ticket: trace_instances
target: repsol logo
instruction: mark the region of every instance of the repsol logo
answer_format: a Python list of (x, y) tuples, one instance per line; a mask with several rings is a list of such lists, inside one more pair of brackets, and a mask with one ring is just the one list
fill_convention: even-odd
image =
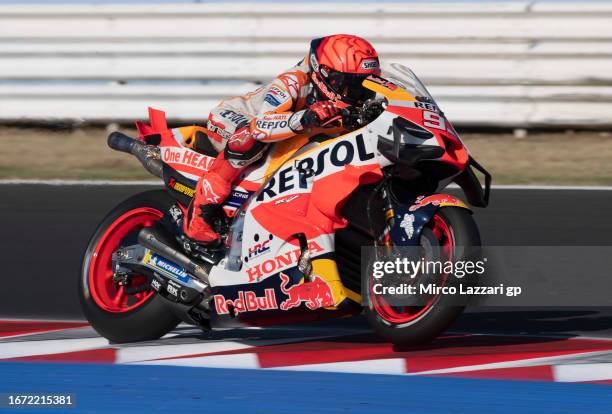
[(415, 101), (414, 103), (414, 107), (417, 108), (432, 111), (439, 112), (437, 106), (431, 103), (423, 102), (419, 102)]
[(260, 129), (271, 130), (277, 128), (283, 128), (287, 126), (287, 120), (273, 121), (258, 120), (257, 122), (256, 120), (256, 127)]
[[(344, 140), (339, 141), (329, 147), (323, 149), (317, 154), (311, 157), (307, 157), (297, 162), (296, 169), (293, 165), (281, 170), (278, 174), (270, 178), (262, 191), (257, 197), (257, 201), (262, 201), (267, 198), (271, 198), (296, 188), (296, 184), (301, 188), (306, 188), (306, 178), (315, 177), (323, 173), (330, 164), (336, 167), (342, 167), (351, 163), (356, 159), (360, 161), (366, 161), (374, 158), (375, 154), (368, 151), (365, 144), (363, 135), (360, 134), (356, 136), (354, 141)], [(301, 175), (297, 172), (302, 171)]]

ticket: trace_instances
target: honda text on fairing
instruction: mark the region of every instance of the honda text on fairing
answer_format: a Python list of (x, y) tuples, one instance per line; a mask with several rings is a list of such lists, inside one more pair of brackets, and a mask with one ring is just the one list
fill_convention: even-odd
[[(351, 315), (362, 312), (362, 284), (360, 263), (362, 246), (435, 246), (445, 260), (459, 260), (464, 253), (461, 246), (480, 246), (479, 233), (467, 204), (450, 195), (438, 193), (452, 181), (462, 187), (471, 205), (483, 207), (488, 203), (490, 175), (472, 159), (459, 137), (419, 79), (406, 67), (392, 63), (378, 76), (369, 76), (362, 85), (378, 94), (362, 106), (344, 109), (341, 123), (351, 131), (340, 136), (304, 135), (271, 145), (263, 158), (245, 170), (223, 207), (226, 216), (214, 223), (224, 243), (214, 248), (195, 248), (183, 238), (182, 224), (197, 181), (218, 154), (205, 128), (194, 126), (168, 129), (163, 112), (150, 109), (150, 124), (137, 140), (115, 131), (107, 141), (112, 149), (134, 154), (148, 171), (164, 180), (165, 189), (138, 193), (113, 209), (96, 230), (85, 253), (80, 280), (80, 292), (83, 309), (92, 326), (103, 336), (114, 342), (151, 340), (163, 336), (181, 321), (207, 329), (231, 325), (269, 325)], [(423, 343), (442, 333), (463, 309), (450, 303), (446, 296), (437, 296), (421, 306), (394, 306), (374, 294), (364, 311), (375, 332), (397, 344)], [(485, 175), (484, 189), (475, 175), (474, 168)]]

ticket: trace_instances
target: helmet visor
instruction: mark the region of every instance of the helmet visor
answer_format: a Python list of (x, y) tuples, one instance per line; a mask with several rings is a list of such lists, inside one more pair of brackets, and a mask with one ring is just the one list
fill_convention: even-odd
[(324, 71), (327, 72), (326, 81), (332, 90), (342, 97), (342, 100), (347, 103), (353, 105), (359, 105), (367, 100), (375, 97), (375, 92), (362, 86), (363, 81), (371, 74), (356, 74), (337, 72), (325, 67), (320, 71), (325, 75)]

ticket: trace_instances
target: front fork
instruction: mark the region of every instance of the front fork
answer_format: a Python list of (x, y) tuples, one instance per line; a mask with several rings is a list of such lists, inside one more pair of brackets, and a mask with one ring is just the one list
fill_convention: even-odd
[(384, 205), (385, 227), (383, 231), (379, 236), (375, 238), (375, 246), (392, 246), (391, 231), (395, 222), (395, 213), (392, 202), (389, 187), (391, 176), (389, 173), (385, 172), (385, 176), (381, 182), (375, 188), (368, 204), (368, 213), (371, 213), (371, 202), (374, 197), (379, 194), (384, 201)]

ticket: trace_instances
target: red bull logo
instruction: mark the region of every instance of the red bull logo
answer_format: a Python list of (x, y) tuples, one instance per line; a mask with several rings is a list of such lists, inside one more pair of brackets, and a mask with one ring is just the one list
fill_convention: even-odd
[(332, 306), (335, 304), (330, 286), (326, 283), (324, 279), (318, 276), (314, 276), (314, 281), (295, 285), (287, 288), (290, 278), (282, 272), (280, 276), (282, 280), (281, 287), (282, 292), (288, 296), (288, 299), (281, 303), (280, 308), (285, 311), (299, 306), (304, 303), (306, 307), (312, 310), (324, 307)]
[(426, 197), (422, 195), (416, 198), (414, 203), (410, 208), (409, 206), (409, 211), (413, 212), (420, 208), (424, 207), (428, 205), (432, 205), (437, 206), (446, 204), (447, 205), (453, 205), (464, 206), (464, 204), (459, 200), (449, 195), (441, 194), (437, 194)]
[(269, 310), (278, 309), (278, 307), (274, 290), (275, 289), (265, 289), (265, 295), (262, 297), (258, 297), (253, 291), (239, 291), (237, 299), (227, 299), (222, 295), (214, 295), (214, 301), (216, 310), (219, 315), (230, 313), (230, 308), (233, 308), (233, 311), (236, 315), (243, 312), (262, 310)]

